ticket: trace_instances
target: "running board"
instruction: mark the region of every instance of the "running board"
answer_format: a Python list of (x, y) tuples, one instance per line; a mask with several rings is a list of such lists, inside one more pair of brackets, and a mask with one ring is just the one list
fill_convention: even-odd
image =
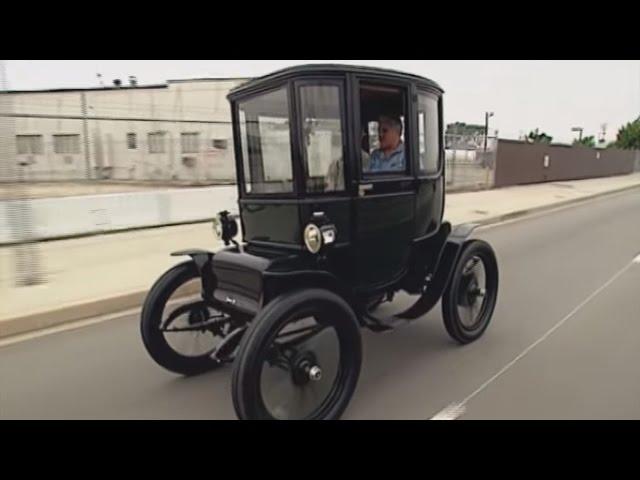
[(364, 321), (367, 328), (374, 332), (386, 332), (408, 324), (412, 322), (412, 320), (401, 318), (395, 316), (384, 318), (378, 318), (367, 312), (362, 317)]

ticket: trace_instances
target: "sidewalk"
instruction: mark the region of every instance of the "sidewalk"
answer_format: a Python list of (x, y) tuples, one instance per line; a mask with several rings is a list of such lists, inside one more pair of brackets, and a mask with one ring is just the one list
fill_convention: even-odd
[[(188, 248), (219, 249), (223, 245), (216, 240), (210, 223), (159, 228), (75, 239), (38, 243), (37, 247), (46, 284), (18, 288), (14, 286), (15, 247), (0, 247), (0, 338), (55, 326), (64, 323), (139, 307), (152, 283), (166, 270), (185, 258), (168, 256), (173, 251)], [(494, 223), (525, 214), (632, 188), (640, 188), (640, 173), (625, 176), (515, 187), (486, 191), (448, 194), (446, 200), (445, 219), (454, 224), (470, 222), (483, 224)]]

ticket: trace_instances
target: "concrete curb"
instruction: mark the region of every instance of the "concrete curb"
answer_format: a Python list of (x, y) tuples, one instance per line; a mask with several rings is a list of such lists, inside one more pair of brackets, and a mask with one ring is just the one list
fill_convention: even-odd
[[(76, 322), (103, 315), (114, 314), (139, 307), (140, 308), (149, 290), (142, 290), (101, 299), (75, 303), (63, 306), (55, 309), (45, 310), (26, 315), (0, 320), (0, 339), (29, 333)], [(537, 213), (587, 201), (598, 198), (640, 188), (640, 184), (636, 185), (623, 187), (582, 197), (558, 202), (529, 209), (525, 209), (507, 214), (474, 221), (473, 223), (485, 226), (523, 217)]]
[(559, 201), (555, 203), (516, 211), (501, 215), (478, 220), (471, 222), (479, 225), (484, 226), (495, 224), (528, 216), (536, 213), (540, 213), (545, 211), (549, 211), (594, 199), (621, 193), (632, 190), (640, 189), (640, 184), (622, 187), (617, 189), (592, 194), (578, 198)]
[(143, 290), (100, 299), (73, 303), (53, 309), (44, 310), (16, 317), (0, 320), (0, 338), (10, 337), (58, 326), (98, 316), (117, 313), (129, 309), (141, 306), (149, 290)]

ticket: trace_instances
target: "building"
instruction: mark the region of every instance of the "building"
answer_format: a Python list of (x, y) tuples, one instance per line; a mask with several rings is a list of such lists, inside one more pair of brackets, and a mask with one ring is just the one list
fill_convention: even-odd
[(46, 181), (96, 179), (206, 182), (235, 181), (235, 174), (229, 104), (225, 96), (233, 88), (247, 80), (243, 78), (171, 80), (163, 85), (138, 86), (132, 77), (127, 87), (118, 82), (106, 88), (66, 89), (35, 91), (9, 91), (5, 98), (9, 104), (9, 114), (16, 139), (17, 173), (26, 181)]

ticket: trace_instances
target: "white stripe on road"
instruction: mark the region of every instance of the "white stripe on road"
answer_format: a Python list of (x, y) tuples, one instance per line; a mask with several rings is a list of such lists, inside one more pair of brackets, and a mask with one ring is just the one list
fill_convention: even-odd
[[(590, 295), (567, 315), (536, 341), (528, 347), (515, 358), (468, 396), (462, 401), (451, 405), (443, 410), (431, 419), (433, 420), (454, 420), (462, 415), (466, 409), (466, 404), (473, 398), (481, 392), (516, 363), (547, 338), (581, 309), (631, 267), (635, 263), (640, 263), (640, 254), (636, 258), (619, 271), (603, 285)], [(458, 415), (453, 415), (452, 412), (458, 412)]]
[(433, 420), (454, 420), (458, 418), (464, 414), (465, 410), (465, 406), (461, 404), (454, 404), (456, 403), (450, 405), (430, 419)]

